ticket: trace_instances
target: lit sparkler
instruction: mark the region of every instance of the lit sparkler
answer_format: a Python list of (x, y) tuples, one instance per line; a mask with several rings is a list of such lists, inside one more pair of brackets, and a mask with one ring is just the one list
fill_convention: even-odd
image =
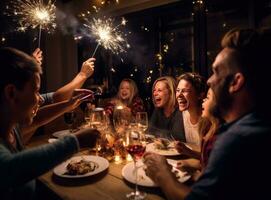
[(84, 24), (89, 30), (92, 36), (94, 36), (97, 42), (97, 45), (92, 55), (92, 57), (94, 56), (97, 50), (100, 45), (116, 54), (126, 52), (126, 49), (130, 47), (130, 46), (126, 40), (127, 39), (125, 39), (127, 35), (123, 33), (120, 29), (121, 26), (125, 26), (127, 22), (123, 17), (121, 23), (116, 26), (114, 26), (113, 22), (115, 21), (111, 18), (107, 18), (103, 19), (99, 18), (93, 18), (92, 20), (88, 20), (84, 19), (87, 21), (87, 24)]
[(34, 29), (38, 27), (39, 27), (39, 36), (38, 45), (40, 48), (41, 30), (43, 29), (48, 31), (49, 32), (55, 29), (56, 27), (55, 18), (56, 20), (56, 9), (55, 4), (54, 6), (55, 1), (49, 0), (45, 3), (41, 0), (13, 0), (10, 7), (8, 5), (7, 7), (8, 11), (10, 8), (12, 11), (13, 16), (15, 16), (18, 21), (19, 25), (18, 31), (24, 31), (28, 28), (30, 28)]

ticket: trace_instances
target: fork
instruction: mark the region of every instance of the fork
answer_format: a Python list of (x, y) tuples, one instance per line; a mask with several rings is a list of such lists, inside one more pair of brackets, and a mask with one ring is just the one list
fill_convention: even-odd
[(174, 136), (171, 134), (170, 135), (170, 136), (166, 138), (170, 143), (174, 143), (174, 144), (179, 140), (176, 140)]

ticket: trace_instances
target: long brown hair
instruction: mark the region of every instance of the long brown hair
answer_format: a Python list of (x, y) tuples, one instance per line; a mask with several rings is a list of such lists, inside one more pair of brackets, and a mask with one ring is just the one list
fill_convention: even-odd
[(120, 91), (121, 85), (125, 82), (127, 82), (129, 84), (130, 88), (131, 95), (130, 96), (127, 102), (127, 106), (130, 106), (131, 105), (133, 100), (138, 94), (138, 89), (136, 84), (135, 81), (131, 80), (133, 79), (126, 78), (122, 80), (119, 86), (117, 96), (117, 100), (121, 101), (122, 103), (123, 101), (120, 96)]

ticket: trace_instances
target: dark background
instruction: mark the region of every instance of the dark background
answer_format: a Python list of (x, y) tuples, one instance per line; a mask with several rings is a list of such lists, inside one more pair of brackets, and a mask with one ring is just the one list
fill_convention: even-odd
[[(134, 79), (139, 87), (140, 95), (144, 100), (150, 112), (151, 110), (151, 89), (153, 81), (160, 76), (169, 75), (176, 77), (187, 71), (194, 71), (199, 73), (207, 78), (210, 74), (210, 67), (216, 55), (220, 49), (220, 41), (222, 36), (229, 30), (235, 27), (247, 27), (254, 28), (271, 26), (271, 0), (249, 0), (245, 1), (223, 0), (213, 0), (199, 1), (183, 0), (162, 6), (149, 8), (134, 12), (129, 12), (119, 16), (115, 16), (117, 21), (123, 16), (128, 20), (127, 31), (131, 31), (127, 38), (131, 46), (127, 53), (123, 55), (114, 55), (110, 52), (103, 49), (99, 48), (96, 54), (96, 64), (94, 76), (86, 83), (86, 87), (93, 87), (101, 85), (106, 88), (103, 98), (107, 98), (114, 95), (121, 80), (128, 77)], [(4, 14), (5, 7), (8, 1), (1, 0), (0, 5), (1, 11), (1, 16), (0, 45), (16, 47), (28, 53), (32, 52), (36, 46), (37, 31), (31, 30), (24, 33), (15, 32), (16, 23)], [(90, 54), (96, 46), (95, 41), (91, 41), (84, 39), (76, 43), (77, 47), (77, 53), (78, 71), (80, 68), (81, 64)], [(47, 91), (47, 82), (46, 77), (54, 76), (54, 74), (48, 74), (44, 77), (42, 90)], [(71, 0), (57, 1), (57, 5), (64, 7), (73, 1)], [(42, 47), (46, 46), (46, 40), (42, 40)]]

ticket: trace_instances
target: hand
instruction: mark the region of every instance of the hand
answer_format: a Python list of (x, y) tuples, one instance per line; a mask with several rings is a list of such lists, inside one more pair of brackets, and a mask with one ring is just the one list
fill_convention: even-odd
[(172, 172), (171, 173), (172, 167), (172, 166), (168, 164), (166, 158), (163, 156), (156, 154), (148, 152), (144, 155), (144, 163), (146, 166), (145, 172), (147, 176), (149, 176), (153, 181), (159, 185), (165, 183), (166, 180), (170, 179), (175, 178)]
[(179, 161), (178, 160), (177, 166), (176, 168), (182, 171), (184, 171), (191, 175), (192, 175), (192, 180), (196, 181), (199, 177), (201, 175), (201, 171), (202, 171), (201, 165), (199, 160), (195, 159), (191, 158), (193, 159), (187, 159)]
[(37, 62), (37, 63), (41, 65), (42, 63), (43, 58), (42, 54), (43, 52), (38, 48), (36, 48), (32, 54), (32, 55)]
[(98, 130), (90, 128), (86, 128), (88, 129), (82, 129), (74, 133), (74, 134), (77, 138), (80, 146), (80, 148), (90, 147), (91, 148), (95, 146), (96, 144), (97, 139), (100, 137), (100, 132)]
[(81, 68), (80, 73), (81, 74), (87, 78), (89, 78), (94, 72), (94, 61), (97, 59), (93, 58), (90, 58), (84, 62), (83, 63)]
[(177, 166), (176, 168), (182, 171), (185, 171), (191, 174), (192, 173), (196, 171), (196, 170), (200, 170), (201, 169), (200, 162), (199, 160), (195, 159), (184, 159), (186, 160), (182, 160), (178, 161)]
[(72, 96), (69, 101), (71, 105), (70, 110), (72, 110), (78, 107), (82, 102), (87, 101), (92, 101), (94, 97), (94, 95), (93, 91), (86, 89), (75, 89), (72, 94)]
[(175, 143), (175, 147), (179, 153), (190, 156), (193, 150), (186, 146), (183, 142), (178, 141)]

